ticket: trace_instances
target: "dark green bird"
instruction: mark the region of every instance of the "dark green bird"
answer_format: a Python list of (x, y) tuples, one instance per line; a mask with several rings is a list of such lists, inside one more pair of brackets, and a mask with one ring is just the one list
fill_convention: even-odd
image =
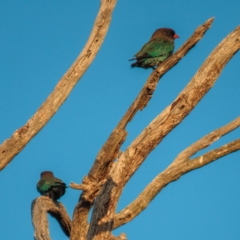
[(148, 68), (153, 68), (153, 69), (157, 66), (172, 54), (174, 49), (174, 39), (179, 38), (179, 37), (175, 32), (175, 31), (169, 28), (161, 28), (156, 30), (153, 34), (151, 38), (142, 48), (139, 52), (134, 55), (134, 58), (130, 59), (131, 62), (131, 60), (135, 60), (137, 61), (133, 63), (132, 62), (131, 67), (138, 67), (147, 69)]
[(67, 187), (65, 183), (60, 179), (54, 177), (53, 172), (49, 171), (45, 171), (41, 173), (41, 177), (37, 184), (37, 191), (42, 195), (47, 196), (53, 200), (55, 201), (65, 194), (65, 191)]

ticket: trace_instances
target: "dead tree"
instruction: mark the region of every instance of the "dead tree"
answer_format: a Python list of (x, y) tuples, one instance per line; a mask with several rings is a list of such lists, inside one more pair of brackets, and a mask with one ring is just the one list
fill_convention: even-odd
[[(187, 172), (204, 166), (229, 154), (240, 149), (240, 139), (235, 140), (195, 158), (190, 159), (194, 154), (210, 145), (224, 135), (240, 126), (240, 117), (203, 137), (181, 152), (165, 170), (155, 177), (136, 199), (122, 210), (116, 214), (116, 206), (123, 190), (129, 180), (155, 147), (160, 144), (164, 137), (179, 124), (186, 117), (213, 86), (226, 64), (240, 48), (240, 27), (238, 27), (224, 39), (219, 44), (208, 57), (185, 88), (170, 105), (165, 108), (133, 141), (124, 152), (119, 151), (127, 135), (126, 126), (134, 117), (138, 110), (142, 110), (146, 107), (154, 92), (161, 77), (181, 60), (188, 52), (202, 38), (213, 22), (213, 17), (196, 29), (190, 38), (170, 57), (157, 67), (150, 75), (141, 91), (111, 134), (98, 154), (89, 173), (84, 178), (81, 184), (71, 183), (70, 186), (75, 189), (82, 190), (79, 200), (75, 208), (72, 221), (61, 203), (57, 206), (53, 201), (46, 197), (39, 197), (32, 202), (32, 219), (35, 230), (35, 240), (46, 240), (51, 239), (48, 227), (47, 214), (50, 213), (59, 223), (64, 232), (71, 240), (84, 239), (92, 240), (109, 239), (126, 239), (126, 235), (122, 234), (118, 237), (111, 235), (113, 230), (132, 220), (146, 208), (153, 199), (166, 185), (178, 179)], [(116, 0), (102, 0), (99, 12), (95, 21), (92, 32), (82, 52), (67, 72), (58, 83), (53, 91), (44, 103), (26, 124), (18, 130), (0, 146), (0, 169), (4, 169), (7, 165), (46, 124), (66, 99), (73, 88), (80, 79), (95, 57), (105, 37), (109, 27)], [(93, 209), (90, 224), (87, 218), (92, 207)]]

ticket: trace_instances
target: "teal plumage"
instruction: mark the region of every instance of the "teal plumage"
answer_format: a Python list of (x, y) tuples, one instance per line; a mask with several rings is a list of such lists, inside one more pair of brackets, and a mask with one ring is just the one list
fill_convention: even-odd
[(179, 37), (174, 31), (174, 30), (167, 28), (160, 28), (155, 31), (152, 36), (150, 40), (143, 46), (139, 52), (134, 55), (134, 58), (130, 59), (131, 60), (135, 60), (137, 61), (133, 63), (132, 62), (131, 67), (152, 68), (153, 68), (157, 66), (172, 54), (174, 49), (174, 39)]
[(65, 194), (65, 191), (67, 187), (65, 183), (60, 179), (56, 178), (55, 177), (51, 171), (45, 171), (41, 173), (41, 177), (37, 184), (37, 191), (42, 195), (47, 196), (55, 201)]

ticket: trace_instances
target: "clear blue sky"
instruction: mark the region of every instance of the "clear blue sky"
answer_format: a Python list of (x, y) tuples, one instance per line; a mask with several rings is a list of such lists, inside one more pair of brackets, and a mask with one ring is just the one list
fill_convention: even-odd
[[(72, 181), (79, 183), (88, 172), (98, 152), (121, 117), (135, 98), (152, 70), (131, 69), (129, 60), (150, 37), (157, 27), (172, 27), (180, 37), (176, 42), (176, 49), (180, 47), (196, 28), (211, 17), (216, 17), (212, 27), (203, 38), (179, 64), (163, 77), (147, 108), (138, 113), (127, 129), (129, 134), (122, 150), (167, 106), (171, 103), (185, 86), (208, 55), (223, 38), (240, 24), (239, 10), (240, 0), (165, 1), (153, 0), (148, 1), (142, 0), (134, 1), (122, 0), (117, 3), (109, 31), (101, 49), (93, 63), (61, 108), (45, 127), (27, 146), (0, 174), (0, 187), (1, 191), (0, 204), (0, 240), (33, 239), (30, 206), (32, 200), (39, 196), (36, 190), (36, 183), (39, 179), (40, 171), (51, 170), (68, 184)], [(2, 1), (0, 3), (0, 112), (0, 143), (9, 137), (13, 132), (27, 122), (51, 92), (56, 84), (78, 55), (87, 40), (99, 7), (99, 1)], [(144, 212), (131, 222), (119, 229), (114, 233), (125, 232), (129, 239), (200, 240), (210, 240), (240, 239), (239, 225), (240, 221), (240, 152), (236, 152), (207, 166), (189, 173), (176, 182), (169, 185), (158, 195)], [(161, 144), (151, 154), (128, 184), (121, 197), (118, 207), (119, 211), (132, 201), (156, 175), (172, 162), (179, 152), (209, 132), (226, 124), (239, 116), (240, 73), (239, 69), (240, 53), (237, 53), (224, 70), (214, 87), (183, 122), (167, 136)], [(71, 216), (80, 193), (69, 188), (61, 200)], [(62, 240), (67, 239), (55, 221), (50, 219), (50, 231), (53, 239)], [(208, 150), (238, 138), (240, 134), (240, 128), (217, 142)]]

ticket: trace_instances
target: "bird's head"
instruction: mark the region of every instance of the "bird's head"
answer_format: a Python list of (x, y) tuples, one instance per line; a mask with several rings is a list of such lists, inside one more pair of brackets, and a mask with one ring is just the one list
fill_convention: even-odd
[(41, 178), (48, 177), (54, 177), (53, 172), (49, 171), (43, 171), (45, 172), (41, 172), (40, 176), (41, 174)]
[(151, 40), (154, 39), (158, 38), (162, 38), (172, 41), (174, 41), (174, 39), (179, 38), (179, 34), (178, 36), (173, 29), (167, 28), (160, 28), (156, 30), (153, 34), (151, 38)]

